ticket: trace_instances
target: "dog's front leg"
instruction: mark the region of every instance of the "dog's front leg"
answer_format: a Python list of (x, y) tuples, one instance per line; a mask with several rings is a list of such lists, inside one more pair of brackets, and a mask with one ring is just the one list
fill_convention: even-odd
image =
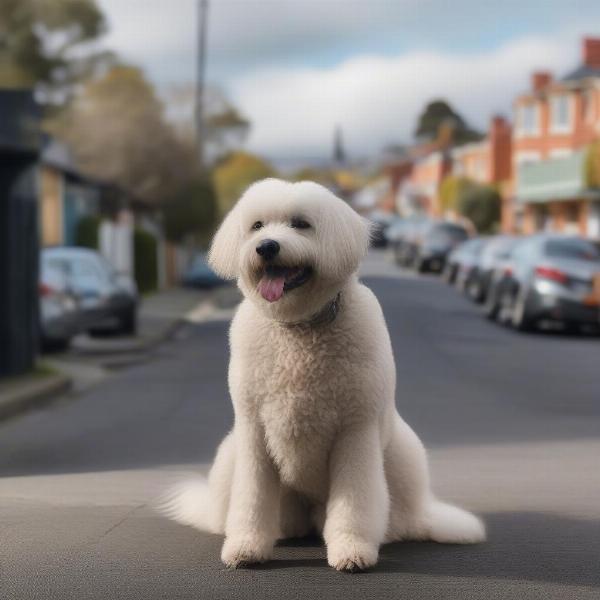
[(353, 426), (342, 432), (334, 447), (330, 460), (330, 485), (325, 524), (323, 533), (327, 548), (328, 563), (337, 570), (350, 571), (363, 570), (377, 563), (379, 547), (385, 536), (389, 514), (389, 497), (384, 473), (383, 454), (376, 425), (372, 424)]
[(222, 561), (229, 567), (235, 568), (247, 564), (263, 562), (271, 558), (274, 544), (278, 536), (279, 524), (280, 484), (272, 462), (266, 451), (264, 434), (261, 426), (249, 419), (240, 418), (236, 417), (234, 433), (236, 448), (234, 473), (230, 503), (225, 530), (226, 537), (221, 554)]

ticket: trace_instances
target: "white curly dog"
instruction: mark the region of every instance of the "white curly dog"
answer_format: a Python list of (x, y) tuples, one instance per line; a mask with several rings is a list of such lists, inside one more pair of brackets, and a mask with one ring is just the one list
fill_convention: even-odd
[(425, 449), (417, 436), (398, 414), (395, 405), (395, 367), (390, 340), (380, 305), (372, 292), (358, 281), (357, 269), (369, 246), (368, 224), (346, 203), (316, 183), (268, 179), (252, 185), (226, 217), (212, 243), (209, 259), (214, 269), (225, 278), (236, 279), (244, 297), (230, 326), (229, 388), (235, 411), (234, 429), (221, 442), (207, 482), (187, 483), (177, 489), (165, 509), (173, 519), (225, 537), (221, 558), (227, 566), (236, 567), (270, 560), (276, 540), (319, 532), (326, 543), (328, 563), (337, 570), (356, 571), (376, 565), (380, 544), (400, 540), (430, 540), (446, 543), (476, 543), (486, 538), (482, 521), (466, 511), (437, 500), (431, 491)]

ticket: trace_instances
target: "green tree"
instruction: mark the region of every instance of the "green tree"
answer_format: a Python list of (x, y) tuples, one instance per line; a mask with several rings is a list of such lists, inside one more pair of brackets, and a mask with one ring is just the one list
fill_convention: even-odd
[(584, 179), (587, 187), (592, 188), (600, 188), (600, 141), (596, 141), (589, 145), (586, 151), (584, 167)]
[(213, 177), (217, 193), (219, 211), (221, 215), (226, 214), (249, 185), (259, 180), (276, 175), (276, 171), (269, 163), (254, 155), (246, 152), (238, 151), (233, 152), (219, 163), (213, 171)]
[(473, 184), (465, 187), (458, 197), (457, 202), (457, 208), (459, 213), (471, 221), (479, 233), (486, 234), (493, 233), (497, 227), (501, 216), (501, 196), (493, 186)]
[(208, 178), (198, 176), (182, 187), (176, 195), (163, 208), (164, 224), (166, 236), (170, 241), (179, 242), (192, 235), (200, 243), (205, 243), (213, 232), (218, 216), (217, 198), (212, 181)]
[[(250, 129), (250, 123), (229, 100), (221, 89), (214, 86), (210, 86), (205, 89), (203, 100), (203, 147), (205, 158), (210, 162), (220, 161), (231, 152), (239, 149), (245, 140)], [(181, 137), (192, 143), (196, 144), (196, 128), (195, 115), (196, 89), (191, 84), (171, 87), (166, 94), (166, 104), (172, 121)]]
[(142, 293), (147, 293), (156, 290), (158, 286), (158, 259), (157, 252), (158, 246), (156, 238), (149, 232), (137, 227), (135, 227), (133, 236), (134, 258), (134, 275), (138, 289)]
[(163, 107), (154, 90), (140, 69), (125, 64), (113, 67), (101, 77), (88, 82), (66, 110), (50, 126), (50, 130), (69, 143), (81, 168), (87, 173), (97, 178), (115, 183), (126, 190), (138, 200), (150, 205), (157, 205), (168, 200), (181, 185), (193, 176), (196, 162), (193, 146), (181, 140), (164, 117)]
[(75, 239), (75, 245), (77, 246), (95, 249), (99, 249), (99, 233), (101, 222), (101, 218), (96, 215), (87, 215), (80, 219), (77, 225)]
[(440, 186), (440, 205), (443, 213), (450, 211), (458, 211), (458, 199), (467, 189), (473, 185), (472, 181), (464, 176), (448, 175), (443, 180)]
[(436, 100), (427, 104), (418, 119), (417, 126), (414, 133), (415, 137), (427, 140), (436, 140), (445, 126), (451, 128), (452, 142), (456, 144), (460, 144), (481, 139), (482, 135), (478, 132), (470, 128), (462, 116), (458, 113), (444, 100)]
[(91, 49), (89, 43), (99, 38), (106, 30), (106, 22), (95, 0), (0, 0), (0, 87), (8, 88), (21, 87), (34, 87), (41, 98), (47, 102), (60, 103), (67, 99), (75, 83), (91, 73), (101, 63), (111, 60), (112, 54)]

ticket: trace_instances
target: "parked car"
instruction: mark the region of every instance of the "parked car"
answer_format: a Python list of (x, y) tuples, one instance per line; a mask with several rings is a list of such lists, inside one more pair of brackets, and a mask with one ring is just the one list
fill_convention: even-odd
[(418, 238), (431, 222), (430, 218), (420, 215), (414, 215), (392, 225), (386, 234), (391, 246), (396, 264), (403, 266), (408, 266), (412, 264), (414, 260), (414, 254)]
[(448, 255), (442, 275), (444, 280), (450, 284), (455, 284), (459, 281), (464, 281), (476, 264), (487, 240), (483, 238), (473, 238), (465, 241), (454, 248)]
[(560, 322), (569, 327), (578, 327), (582, 325), (592, 325), (596, 328), (600, 322), (600, 252), (594, 244), (580, 237), (551, 234), (539, 234), (525, 239), (516, 245), (508, 258), (498, 270), (503, 271), (493, 277), (484, 311), (488, 316), (511, 325), (520, 330), (531, 330), (543, 321)]
[(39, 276), (39, 301), (40, 339), (42, 348), (62, 348), (67, 346), (71, 338), (82, 330), (84, 324), (83, 316), (78, 304), (77, 299), (69, 287), (68, 274), (64, 266), (50, 261), (43, 250), (40, 255)]
[(189, 267), (184, 273), (182, 280), (182, 284), (187, 287), (202, 288), (212, 288), (227, 283), (215, 273), (209, 265), (205, 256), (199, 254), (194, 257)]
[(395, 215), (381, 212), (377, 212), (370, 215), (371, 229), (371, 247), (387, 247), (386, 229), (395, 221)]
[(413, 242), (411, 266), (418, 272), (426, 272), (431, 271), (438, 272), (442, 272), (444, 268), (446, 259), (452, 250), (460, 244), (468, 239), (469, 235), (468, 231), (462, 226), (458, 224), (449, 222), (433, 222), (423, 229)]
[(489, 288), (493, 271), (497, 265), (501, 264), (508, 258), (513, 247), (515, 247), (518, 241), (517, 237), (506, 235), (499, 235), (491, 238), (482, 246), (475, 262), (462, 283), (464, 290), (471, 299), (477, 303), (481, 303), (485, 301)]
[(54, 267), (63, 269), (67, 275), (69, 289), (76, 299), (82, 316), (82, 329), (94, 332), (109, 331), (131, 334), (135, 333), (137, 325), (138, 294), (134, 281), (127, 275), (117, 273), (111, 265), (97, 252), (86, 248), (68, 247), (55, 247), (43, 249), (44, 259)]

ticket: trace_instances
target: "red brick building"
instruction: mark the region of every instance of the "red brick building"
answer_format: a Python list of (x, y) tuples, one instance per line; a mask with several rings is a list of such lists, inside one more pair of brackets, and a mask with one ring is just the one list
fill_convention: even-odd
[(518, 96), (515, 102), (515, 128), (513, 137), (514, 205), (506, 205), (503, 219), (507, 229), (520, 229), (526, 233), (542, 230), (576, 232), (594, 237), (600, 237), (600, 190), (590, 189), (585, 174), (585, 165), (589, 144), (600, 138), (600, 38), (584, 38), (582, 48), (582, 65), (561, 79), (555, 80), (549, 72), (536, 72), (531, 77), (531, 90)]

